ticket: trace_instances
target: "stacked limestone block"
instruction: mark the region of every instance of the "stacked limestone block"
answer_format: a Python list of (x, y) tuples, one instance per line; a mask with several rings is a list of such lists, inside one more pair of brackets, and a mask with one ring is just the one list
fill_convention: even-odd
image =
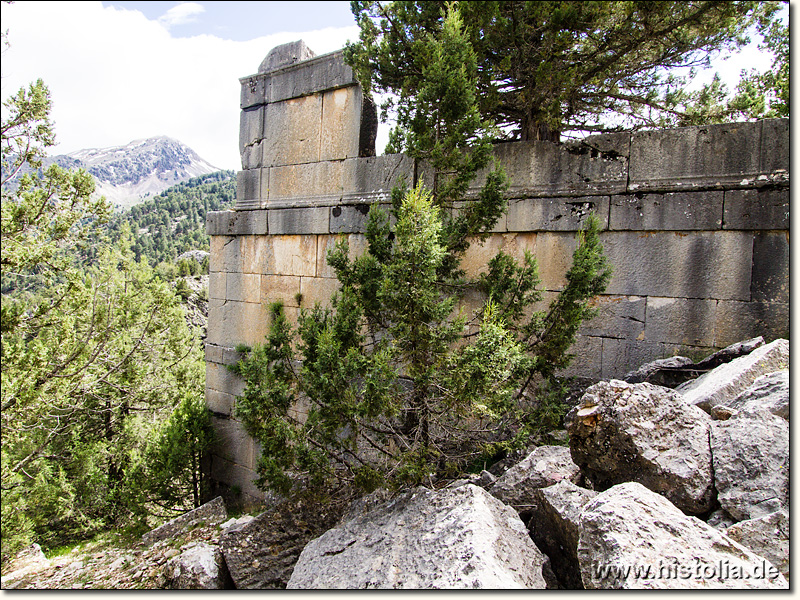
[[(789, 317), (789, 153), (788, 118), (755, 122), (593, 136), (575, 143), (514, 142), (495, 145), (495, 157), (509, 175), (508, 210), (485, 243), (470, 246), (462, 265), (471, 277), (481, 273), (499, 249), (520, 259), (529, 249), (539, 262), (544, 309), (564, 286), (578, 231), (590, 213), (597, 214), (605, 230), (600, 237), (615, 271), (605, 294), (596, 300), (600, 315), (583, 326), (573, 351), (578, 356), (566, 374), (602, 379), (619, 377), (645, 363), (676, 354), (697, 358), (742, 339), (787, 337)], [(391, 189), (403, 178), (408, 186), (431, 180), (430, 168), (403, 155), (374, 156), (375, 108), (363, 94), (340, 51), (316, 57), (301, 41), (276, 48), (266, 57), (257, 74), (242, 78), (240, 145), (242, 160), (235, 210), (208, 214), (207, 226), (211, 239), (207, 374), (207, 401), (224, 444), (212, 463), (213, 478), (258, 496), (252, 482), (258, 451), (235, 418), (234, 403), (243, 386), (225, 367), (236, 360), (235, 345), (261, 343), (269, 329), (267, 304), (281, 299), (292, 322), (302, 308), (327, 303), (339, 285), (325, 258), (338, 239), (348, 238), (352, 257), (365, 251), (365, 220), (371, 204), (388, 204)], [(482, 299), (468, 292), (465, 309), (479, 308)], [(477, 178), (465, 201), (479, 191), (485, 173)]]

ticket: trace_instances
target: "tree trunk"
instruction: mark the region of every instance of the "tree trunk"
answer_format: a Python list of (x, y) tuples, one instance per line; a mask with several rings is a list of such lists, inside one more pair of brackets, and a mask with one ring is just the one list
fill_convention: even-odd
[(525, 141), (548, 141), (556, 143), (560, 143), (560, 131), (551, 129), (544, 121), (541, 115), (534, 111), (529, 111), (523, 118), (521, 125), (521, 139)]

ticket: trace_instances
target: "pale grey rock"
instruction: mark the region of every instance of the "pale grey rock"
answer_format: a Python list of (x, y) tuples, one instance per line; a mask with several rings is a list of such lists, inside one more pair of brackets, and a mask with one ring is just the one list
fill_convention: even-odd
[(217, 524), (221, 523), (227, 519), (227, 512), (222, 497), (219, 496), (195, 509), (167, 522), (159, 527), (148, 532), (142, 536), (142, 542), (147, 545), (172, 537), (185, 530), (201, 522), (207, 524)]
[(682, 394), (686, 402), (699, 407), (708, 412), (714, 406), (720, 404), (730, 405), (732, 400), (751, 385), (761, 375), (788, 368), (789, 362), (789, 341), (784, 339), (778, 339), (769, 344), (758, 347), (748, 354), (721, 365), (694, 380), (681, 385), (675, 389)]
[[(674, 356), (668, 358), (656, 360), (643, 365), (637, 369), (626, 374), (622, 379), (629, 383), (638, 383), (647, 382), (654, 377), (663, 378), (658, 374), (663, 370), (672, 370), (678, 368), (686, 367), (694, 364), (690, 358), (682, 356)], [(652, 382), (663, 385), (662, 381)]]
[(786, 579), (765, 559), (695, 517), (687, 516), (666, 499), (637, 483), (631, 482), (612, 487), (587, 503), (580, 516), (580, 536), (577, 553), (584, 586), (588, 589), (788, 589)]
[(736, 523), (736, 520), (728, 514), (725, 510), (720, 508), (711, 513), (706, 521), (708, 525), (713, 527), (718, 530), (725, 531), (729, 527)]
[(710, 370), (744, 355), (750, 354), (754, 350), (764, 345), (764, 339), (762, 335), (758, 337), (738, 342), (730, 345), (723, 349), (716, 352), (697, 362), (694, 366), (700, 369)]
[(550, 557), (552, 569), (562, 589), (583, 589), (577, 555), (577, 550), (580, 532), (579, 527), (581, 509), (598, 493), (580, 487), (569, 481), (563, 480), (554, 485), (534, 490), (533, 495), (534, 508), (528, 525), (531, 536), (538, 548)]
[(220, 546), (236, 589), (281, 589), (285, 588), (297, 560), (306, 543), (314, 536), (314, 531), (299, 511), (294, 511), (292, 506), (280, 505), (245, 522), (241, 522), (224, 530), (220, 537)]
[(712, 419), (722, 421), (727, 420), (738, 413), (736, 409), (723, 405), (716, 405), (710, 409), (709, 413)]
[(781, 510), (763, 517), (742, 521), (727, 528), (725, 532), (727, 536), (765, 558), (777, 567), (788, 581), (790, 577), (790, 570), (789, 515), (787, 511)]
[(536, 489), (550, 486), (562, 480), (577, 480), (580, 475), (580, 469), (573, 461), (568, 446), (542, 446), (533, 450), (527, 457), (504, 473), (489, 490), (491, 494), (505, 503), (523, 511), (532, 504), (532, 494)]
[(470, 484), (436, 491), (418, 487), (335, 527), (308, 544), (301, 554), (287, 587), (293, 589), (377, 589), (460, 588), (502, 589), (521, 588), (545, 589), (546, 585), (542, 571), (545, 558), (532, 542), (524, 525), (514, 510), (506, 506), (479, 487)]
[(787, 421), (765, 410), (757, 411), (741, 411), (727, 421), (712, 421), (711, 442), (716, 489), (720, 506), (738, 521), (760, 517), (784, 508), (788, 509), (789, 465), (789, 425)]
[(676, 391), (646, 383), (630, 384), (616, 379), (591, 386), (577, 406), (570, 411), (565, 419), (570, 437), (571, 457), (598, 491), (620, 483), (635, 481), (664, 496), (681, 509), (691, 514), (701, 514), (712, 508), (713, 477), (709, 443), (710, 417), (699, 408), (686, 404)]
[(267, 55), (259, 66), (258, 73), (264, 73), (278, 69), (308, 59), (312, 58), (316, 55), (306, 44), (303, 40), (298, 40), (274, 47)]
[(188, 545), (179, 555), (169, 559), (165, 566), (165, 574), (168, 587), (172, 589), (231, 589), (230, 578), (221, 552), (218, 546), (214, 546), (203, 542)]
[(787, 369), (760, 376), (753, 382), (754, 383), (730, 402), (731, 407), (744, 410), (763, 408), (780, 417), (789, 420), (790, 389), (789, 384), (789, 371)]

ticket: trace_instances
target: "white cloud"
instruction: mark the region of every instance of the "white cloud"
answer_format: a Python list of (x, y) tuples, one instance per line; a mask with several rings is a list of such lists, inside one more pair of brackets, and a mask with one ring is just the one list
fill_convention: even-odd
[(169, 9), (165, 14), (158, 18), (158, 22), (168, 28), (178, 25), (194, 22), (199, 14), (205, 12), (205, 8), (199, 4), (191, 2), (187, 2), (175, 6)]
[(240, 78), (255, 73), (261, 61), (274, 46), (301, 38), (318, 54), (339, 49), (347, 39), (358, 39), (358, 27), (276, 34), (241, 43), (208, 35), (174, 39), (159, 22), (145, 18), (140, 12), (101, 6), (101, 2), (54, 2), (36, 1), (0, 5), (4, 30), (8, 28), (11, 47), (3, 56), (2, 99), (41, 76), (51, 91), (58, 146), (51, 153), (64, 153), (84, 148), (122, 145), (136, 139), (165, 134), (186, 144), (219, 168), (240, 169), (238, 146)]

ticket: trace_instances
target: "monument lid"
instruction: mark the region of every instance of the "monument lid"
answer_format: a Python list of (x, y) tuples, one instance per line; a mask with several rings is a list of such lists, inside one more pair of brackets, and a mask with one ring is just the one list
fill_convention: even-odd
[(315, 57), (316, 55), (305, 43), (302, 39), (297, 41), (291, 42), (277, 46), (270, 51), (259, 66), (258, 73), (264, 73)]

